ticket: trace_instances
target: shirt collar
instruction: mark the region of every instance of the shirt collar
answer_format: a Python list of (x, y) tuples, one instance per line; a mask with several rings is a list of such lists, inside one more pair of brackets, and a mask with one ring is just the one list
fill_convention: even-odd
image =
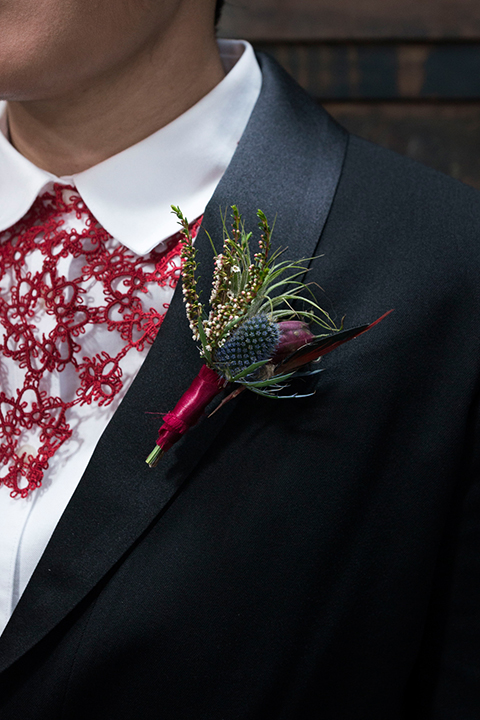
[[(147, 138), (85, 171), (72, 176), (60, 178), (36, 166), (24, 157), (10, 144), (0, 124), (0, 232), (10, 227), (27, 212), (39, 194), (54, 182), (74, 185), (90, 210), (99, 222), (111, 235), (137, 254), (145, 254), (178, 230), (177, 219), (171, 213), (171, 204), (180, 206), (185, 216), (192, 220), (201, 215), (232, 158), (260, 92), (262, 77), (252, 47), (244, 41), (219, 40), (221, 58), (227, 74), (215, 88), (185, 113)], [(4, 115), (6, 103), (0, 101), (0, 114)]]

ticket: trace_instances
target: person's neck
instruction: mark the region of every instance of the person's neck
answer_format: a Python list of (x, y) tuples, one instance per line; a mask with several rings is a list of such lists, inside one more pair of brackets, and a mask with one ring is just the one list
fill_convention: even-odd
[(60, 96), (46, 99), (9, 102), (7, 106), (10, 140), (17, 150), (36, 165), (58, 176), (69, 176), (87, 169), (140, 141), (175, 119), (197, 102), (220, 82), (224, 73), (213, 32), (210, 41), (189, 42), (187, 46), (165, 43), (160, 47), (147, 50), (127, 67), (123, 67)]

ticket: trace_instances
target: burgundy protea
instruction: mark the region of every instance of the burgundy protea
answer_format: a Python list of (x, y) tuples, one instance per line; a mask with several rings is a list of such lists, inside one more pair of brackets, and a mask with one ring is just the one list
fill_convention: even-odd
[(309, 343), (315, 339), (315, 335), (310, 331), (308, 324), (303, 321), (295, 320), (289, 321), (282, 321), (276, 324), (280, 332), (280, 337), (274, 353), (271, 359), (272, 363), (278, 364), (289, 355), (301, 347)]

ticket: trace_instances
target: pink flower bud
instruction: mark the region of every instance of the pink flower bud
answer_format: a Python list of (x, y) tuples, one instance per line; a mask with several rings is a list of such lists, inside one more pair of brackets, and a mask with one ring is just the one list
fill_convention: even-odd
[(302, 321), (294, 320), (292, 321), (284, 321), (277, 323), (280, 333), (280, 338), (275, 353), (272, 358), (272, 362), (277, 364), (296, 350), (312, 341), (316, 336), (310, 332), (308, 324)]

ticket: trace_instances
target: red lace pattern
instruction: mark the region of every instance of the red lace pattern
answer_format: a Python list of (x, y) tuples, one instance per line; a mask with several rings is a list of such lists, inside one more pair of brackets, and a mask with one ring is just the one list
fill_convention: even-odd
[[(21, 220), (0, 236), (0, 450), (1, 483), (12, 489), (11, 495), (25, 497), (41, 484), (50, 459), (71, 434), (67, 410), (77, 404), (109, 405), (123, 388), (121, 361), (130, 351), (142, 352), (152, 343), (164, 318), (168, 304), (160, 308), (145, 308), (142, 299), (151, 284), (175, 288), (180, 272), (180, 234), (173, 236), (160, 251), (154, 250), (146, 257), (138, 257), (113, 239), (97, 222), (73, 187), (55, 185), (52, 191), (44, 193)], [(93, 326), (103, 325), (121, 337), (120, 351), (112, 356), (105, 351), (89, 356), (81, 342), (82, 335)], [(45, 379), (49, 373), (62, 373), (66, 370), (76, 373), (78, 387), (72, 400), (66, 401), (49, 393)], [(19, 444), (27, 438), (33, 427), (39, 439), (36, 455), (19, 452)], [(11, 381), (11, 372), (4, 367), (7, 358), (10, 368), (13, 361), (16, 385), (10, 393), (3, 391)], [(200, 220), (191, 227), (194, 235), (198, 230)], [(92, 287), (97, 301), (92, 304)]]

